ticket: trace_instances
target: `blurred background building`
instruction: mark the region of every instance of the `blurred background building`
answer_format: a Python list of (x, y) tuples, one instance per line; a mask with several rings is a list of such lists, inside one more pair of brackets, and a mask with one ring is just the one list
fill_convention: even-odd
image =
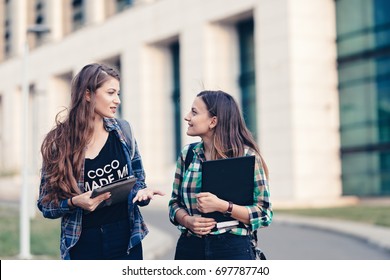
[[(23, 111), (22, 107), (23, 71), (28, 73), (29, 108), (27, 124), (29, 175), (38, 176), (41, 162), (40, 145), (45, 134), (53, 127), (56, 114), (69, 104), (71, 79), (86, 63), (99, 62), (110, 64), (120, 70), (122, 106), (117, 116), (129, 120), (133, 125), (143, 159), (149, 185), (166, 191), (169, 197), (176, 160), (182, 146), (198, 140), (186, 136), (187, 123), (183, 119), (197, 93), (204, 89), (220, 89), (232, 94), (242, 107), (246, 123), (255, 136), (270, 169), (271, 194), (274, 205), (324, 205), (348, 201), (350, 196), (390, 196), (390, 1), (378, 0), (99, 0), (0, 0), (0, 175), (19, 177), (22, 164)], [(36, 25), (47, 27), (51, 32), (37, 32)], [(25, 45), (29, 46), (28, 63), (23, 64), (27, 55), (24, 50)], [(38, 186), (32, 183), (31, 188), (37, 190)]]

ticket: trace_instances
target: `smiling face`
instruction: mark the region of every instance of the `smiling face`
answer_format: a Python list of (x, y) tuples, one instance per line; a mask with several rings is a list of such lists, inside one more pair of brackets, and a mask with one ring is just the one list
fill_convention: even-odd
[(95, 95), (95, 115), (98, 115), (102, 117), (110, 118), (114, 118), (118, 107), (121, 102), (119, 97), (119, 93), (120, 89), (118, 80), (114, 78), (111, 78), (104, 82), (102, 86), (97, 89)]
[(213, 128), (217, 125), (217, 119), (215, 116), (211, 117), (205, 103), (204, 102), (201, 97), (196, 97), (192, 105), (191, 111), (184, 118), (188, 123), (187, 135), (192, 136), (199, 136), (202, 138), (207, 137), (211, 137), (214, 132)]

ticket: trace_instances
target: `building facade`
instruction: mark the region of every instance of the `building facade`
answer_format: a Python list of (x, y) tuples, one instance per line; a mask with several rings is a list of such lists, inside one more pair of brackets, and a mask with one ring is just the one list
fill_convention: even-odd
[(362, 1), (340, 0), (336, 2), (339, 87), (341, 121), (340, 125), (341, 149), (343, 193), (364, 196), (377, 196), (390, 195), (390, 14), (390, 2), (383, 0)]
[[(354, 114), (348, 116), (348, 110), (355, 99), (349, 99), (348, 68), (355, 66), (349, 57), (355, 53), (347, 46), (343, 47), (357, 27), (349, 26), (340, 13), (350, 13), (345, 7), (352, 1), (318, 0), (314, 1), (296, 0), (140, 0), (136, 1), (104, 0), (3, 0), (0, 5), (3, 21), (0, 28), (0, 167), (3, 174), (19, 172), (22, 160), (22, 78), (24, 54), (23, 47), (27, 41), (30, 50), (28, 60), (29, 105), (28, 127), (30, 172), (38, 175), (40, 166), (39, 148), (45, 134), (53, 127), (55, 115), (69, 103), (71, 78), (86, 64), (96, 62), (111, 64), (121, 71), (122, 104), (118, 116), (129, 120), (133, 125), (142, 155), (149, 185), (166, 191), (169, 195), (173, 178), (176, 158), (183, 145), (198, 140), (186, 136), (187, 125), (183, 118), (197, 93), (204, 89), (220, 89), (232, 94), (240, 104), (247, 124), (255, 136), (269, 166), (272, 201), (277, 205), (311, 205), (334, 204), (344, 200), (344, 195), (370, 195), (370, 178), (363, 187), (356, 184), (361, 178), (360, 154), (364, 155), (366, 164), (377, 163), (371, 169), (382, 174), (376, 190), (389, 189), (389, 181), (384, 172), (390, 168), (384, 150), (373, 152), (359, 149), (372, 149), (370, 142), (355, 143), (360, 135), (353, 134)], [(373, 104), (371, 109), (381, 111), (381, 139), (386, 139), (386, 111), (386, 101), (380, 109)], [(50, 28), (50, 33), (42, 34), (27, 33), (29, 26), (42, 23)], [(388, 100), (389, 93), (388, 86), (380, 84), (381, 92), (376, 95), (377, 100)], [(386, 62), (377, 64), (386, 76)], [(376, 143), (382, 149), (384, 144), (378, 138)], [(380, 190), (376, 195), (387, 194)], [(383, 1), (359, 1), (375, 3)]]

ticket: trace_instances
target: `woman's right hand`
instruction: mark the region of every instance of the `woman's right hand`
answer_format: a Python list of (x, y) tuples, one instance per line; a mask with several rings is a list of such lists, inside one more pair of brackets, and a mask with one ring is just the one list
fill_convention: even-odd
[(184, 217), (184, 226), (188, 229), (192, 231), (194, 233), (200, 235), (205, 235), (209, 234), (216, 224), (215, 220), (211, 218), (206, 218), (198, 216), (192, 216), (188, 215)]
[(73, 197), (72, 200), (73, 204), (77, 207), (90, 211), (90, 212), (95, 210), (100, 203), (109, 198), (110, 198), (111, 194), (110, 192), (107, 192), (93, 198), (90, 198), (92, 191), (89, 191)]

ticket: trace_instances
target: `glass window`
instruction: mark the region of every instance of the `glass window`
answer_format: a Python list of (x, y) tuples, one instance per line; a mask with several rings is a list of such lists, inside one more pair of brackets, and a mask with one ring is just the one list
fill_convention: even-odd
[(380, 0), (338, 0), (336, 3), (339, 87), (340, 101), (340, 123), (343, 189), (345, 194), (374, 195), (388, 194), (390, 189), (389, 169), (390, 139), (390, 28), (390, 18), (388, 14), (390, 7), (390, 1)]
[(5, 1), (4, 5), (5, 5), (3, 12), (4, 19), (2, 24), (4, 25), (4, 47), (3, 51), (4, 53), (4, 57), (6, 58), (10, 56), (12, 51), (12, 38), (11, 25), (12, 21), (11, 16), (12, 15), (11, 10), (11, 5), (10, 1)]
[(374, 1), (375, 9), (375, 20), (378, 25), (386, 24), (390, 24), (390, 19), (389, 15), (390, 7), (390, 1), (386, 0), (376, 0)]
[(344, 63), (339, 66), (339, 87), (342, 88), (368, 82), (373, 79), (375, 79), (376, 74), (376, 67), (374, 61), (370, 60), (355, 60), (348, 63)]
[(133, 4), (133, 0), (116, 0), (116, 11), (119, 12), (120, 12), (124, 10)]
[(336, 2), (337, 7), (336, 11), (337, 25), (337, 33), (338, 49), (339, 55), (342, 55), (354, 53), (361, 51), (365, 49), (369, 49), (373, 45), (374, 39), (373, 35), (369, 31), (373, 25), (372, 8), (371, 1), (363, 0), (341, 0)]
[[(380, 128), (380, 142), (385, 143), (390, 143), (390, 74), (387, 74), (378, 78), (377, 82), (378, 98), (378, 125)], [(387, 60), (381, 61), (384, 63), (390, 63), (390, 58), (385, 59)]]
[(181, 139), (181, 124), (182, 120), (180, 100), (181, 93), (180, 78), (180, 47), (178, 41), (170, 45), (171, 60), (172, 66), (172, 83), (173, 81), (172, 98), (174, 113), (173, 119), (174, 121), (174, 134), (175, 146), (174, 148), (176, 153), (175, 156), (175, 160), (180, 155), (181, 147), (182, 146)]
[(376, 195), (380, 194), (381, 188), (381, 181), (379, 169), (380, 163), (380, 158), (379, 153), (375, 152), (363, 152), (347, 153), (342, 156), (343, 180), (343, 195), (357, 195), (361, 196)]
[(376, 108), (375, 104), (376, 94), (375, 83), (362, 83), (360, 84), (356, 84), (347, 88), (340, 90), (340, 111), (341, 117), (340, 121), (341, 129), (347, 128), (349, 126), (353, 126), (361, 124), (365, 124), (373, 122), (377, 119)]
[(250, 130), (256, 139), (257, 135), (257, 111), (256, 96), (255, 73), (255, 57), (254, 34), (254, 23), (252, 18), (248, 20), (242, 21), (237, 24), (239, 43), (240, 70), (239, 79), (239, 84), (241, 91), (241, 102), (244, 119), (249, 130)]
[(390, 152), (389, 151), (381, 153), (381, 159), (380, 157), (381, 163), (381, 168), (380, 172), (381, 180), (381, 193), (384, 195), (390, 195)]
[[(37, 0), (35, 6), (35, 24), (44, 24), (46, 23), (45, 14), (45, 4), (44, 0)], [(44, 37), (48, 34), (40, 33), (36, 33), (35, 36), (37, 45), (41, 45), (43, 43)]]
[(82, 0), (73, 0), (72, 3), (72, 26), (73, 30), (76, 30), (80, 28), (84, 25), (85, 21), (84, 1)]
[(386, 0), (375, 0), (374, 3), (375, 8), (374, 13), (376, 29), (376, 35), (375, 39), (376, 47), (385, 47), (390, 45), (390, 19), (389, 15), (390, 7), (390, 1)]

